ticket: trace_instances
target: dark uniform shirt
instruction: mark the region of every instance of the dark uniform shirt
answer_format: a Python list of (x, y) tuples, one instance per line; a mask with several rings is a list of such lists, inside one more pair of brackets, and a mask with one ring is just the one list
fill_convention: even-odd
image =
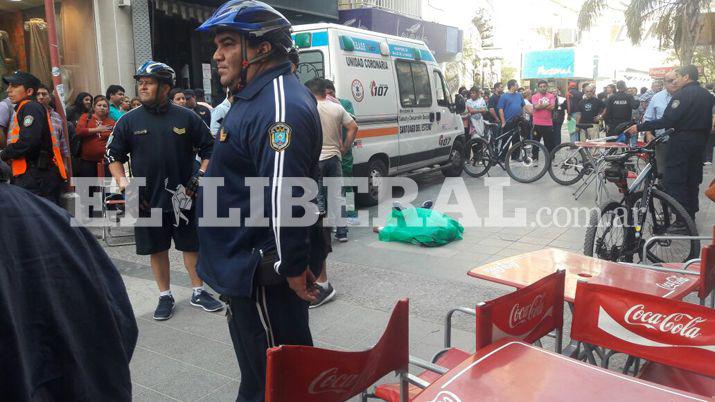
[(206, 107), (202, 105), (198, 104), (193, 108), (193, 109), (195, 113), (197, 113), (207, 126), (210, 127), (211, 123), (211, 111)]
[(70, 216), (66, 211), (19, 187), (0, 183), (0, 295), (0, 401), (131, 401), (132, 395), (129, 365), (137, 340), (137, 326), (122, 278), (105, 252), (86, 228), (70, 225)]
[[(5, 161), (21, 157), (25, 157), (29, 165), (34, 165), (37, 163), (41, 150), (45, 150), (48, 154), (48, 158), (52, 159), (52, 142), (48, 120), (48, 113), (44, 106), (34, 101), (30, 101), (24, 105), (17, 115), (17, 119), (19, 126), (19, 137), (17, 142), (10, 144), (0, 153), (0, 158)], [(16, 112), (19, 106), (19, 103), (15, 107)], [(8, 138), (10, 137), (8, 128)]]
[[(205, 218), (207, 209), (217, 207), (218, 218), (228, 218), (230, 209), (240, 209), (241, 221), (232, 227), (211, 227), (203, 223), (198, 229), (200, 248), (198, 270), (199, 276), (214, 289), (225, 295), (249, 297), (252, 293), (253, 277), (256, 268), (255, 249), (276, 249), (279, 259), (275, 268), (278, 273), (285, 276), (296, 276), (303, 272), (309, 264), (311, 254), (309, 238), (312, 228), (303, 226), (285, 226), (285, 219), (304, 216), (304, 209), (296, 206), (291, 209), (281, 208), (282, 200), (301, 197), (304, 193), (300, 187), (286, 187), (284, 180), (291, 177), (308, 178), (317, 181), (319, 174), (318, 162), (322, 145), (322, 132), (316, 100), (291, 72), (290, 63), (284, 63), (263, 73), (234, 96), (235, 100), (218, 134), (212, 159), (205, 178), (224, 177), (224, 185), (219, 187), (216, 199), (203, 199), (203, 188), (198, 198), (197, 215)], [(268, 186), (264, 188), (262, 216), (270, 217), (270, 227), (249, 226), (243, 223), (257, 207), (244, 178), (266, 178)], [(209, 207), (204, 202), (216, 203)]]
[(131, 153), (132, 174), (136, 177), (146, 177), (145, 187), (140, 190), (141, 199), (148, 202), (152, 208), (162, 208), (165, 213), (173, 210), (171, 200), (172, 194), (166, 189), (174, 191), (180, 185), (186, 186), (193, 174), (195, 157), (197, 153), (201, 159), (210, 159), (213, 146), (213, 139), (208, 128), (195, 112), (183, 107), (170, 103), (160, 111), (142, 106), (124, 114), (116, 124), (107, 144), (106, 160), (108, 164), (116, 161), (125, 163)]
[(687, 84), (674, 94), (670, 102), (665, 110), (662, 118), (642, 123), (638, 127), (639, 131), (652, 131), (658, 129), (674, 128), (677, 133), (699, 133), (704, 135), (710, 133), (712, 125), (712, 112), (715, 99), (712, 94), (705, 89), (704, 90), (697, 81)]
[(629, 122), (632, 120), (633, 110), (639, 107), (640, 103), (631, 95), (625, 92), (621, 92), (619, 91), (605, 101), (606, 110), (605, 121), (610, 126), (615, 126), (624, 122)]
[(581, 114), (581, 117), (579, 123), (584, 124), (594, 124), (594, 117), (598, 115), (605, 108), (604, 104), (597, 98), (593, 97), (589, 99), (585, 98), (581, 100), (578, 105), (578, 110)]
[(499, 122), (498, 106), (501, 95), (496, 93), (494, 93), (489, 99), (488, 105), (488, 109), (494, 109), (495, 112), (497, 116), (496, 120), (492, 115), (491, 112), (486, 115), (488, 121), (496, 123)]

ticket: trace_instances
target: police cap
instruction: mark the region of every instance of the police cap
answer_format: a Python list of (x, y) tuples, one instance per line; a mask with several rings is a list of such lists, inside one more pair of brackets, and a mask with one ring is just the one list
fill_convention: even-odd
[(8, 85), (22, 85), (26, 88), (32, 88), (36, 90), (40, 84), (40, 80), (33, 75), (29, 73), (21, 71), (15, 71), (13, 74), (3, 77), (3, 82)]

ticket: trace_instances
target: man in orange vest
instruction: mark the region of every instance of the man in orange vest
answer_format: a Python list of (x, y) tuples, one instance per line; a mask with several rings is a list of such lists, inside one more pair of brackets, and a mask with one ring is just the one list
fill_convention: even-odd
[(12, 170), (12, 176), (11, 183), (58, 204), (63, 181), (68, 179), (60, 152), (58, 139), (53, 131), (48, 111), (34, 99), (40, 82), (36, 77), (26, 72), (18, 71), (9, 76), (3, 77), (3, 81), (8, 85), (8, 96), (15, 106), (14, 114), (7, 137), (7, 146), (0, 153), (0, 160), (7, 161)]

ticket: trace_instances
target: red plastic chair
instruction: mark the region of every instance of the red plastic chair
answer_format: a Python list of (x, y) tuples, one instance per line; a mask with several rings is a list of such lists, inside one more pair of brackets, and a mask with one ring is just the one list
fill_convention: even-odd
[(694, 304), (667, 299), (602, 285), (579, 282), (577, 286), (571, 334), (572, 339), (651, 361), (640, 371), (639, 378), (707, 396), (715, 396), (715, 344), (715, 310)]
[(267, 354), (266, 402), (291, 402), (300, 401), (323, 402), (341, 402), (359, 394), (391, 371), (395, 371), (399, 374), (402, 393), (401, 401), (407, 402), (407, 374), (409, 354), (408, 329), (408, 300), (404, 299), (397, 303), (382, 337), (372, 349), (359, 352), (349, 352), (329, 350), (306, 346), (286, 345), (268, 349)]
[(686, 269), (690, 271), (699, 271), (699, 275), (697, 280), (697, 291), (701, 306), (705, 304), (705, 300), (709, 294), (711, 295), (710, 306), (711, 308), (715, 302), (715, 296), (712, 292), (715, 287), (715, 246), (711, 244), (703, 247), (701, 251), (701, 255), (699, 261), (689, 265), (668, 263), (662, 264), (664, 268), (682, 269)]
[[(556, 331), (556, 352), (561, 352), (563, 319), (565, 270), (559, 270), (526, 287), (487, 302), (479, 303), (474, 310), (462, 307), (453, 309), (448, 312), (445, 322), (445, 349), (439, 352), (432, 361), (438, 368), (452, 369), (469, 357), (471, 353), (451, 346), (451, 318), (455, 312), (461, 312), (476, 316), (476, 351), (504, 338), (517, 338), (529, 343), (535, 343), (553, 331)], [(387, 401), (393, 402), (398, 400), (399, 388), (397, 384), (385, 384), (376, 387), (374, 396)], [(442, 375), (432, 369), (429, 368), (416, 376), (426, 383), (432, 383)], [(409, 394), (411, 399), (421, 392), (421, 388), (415, 385), (410, 385)]]

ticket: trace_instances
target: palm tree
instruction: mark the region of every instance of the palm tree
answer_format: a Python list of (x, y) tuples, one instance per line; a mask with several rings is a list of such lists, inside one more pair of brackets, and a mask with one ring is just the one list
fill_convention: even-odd
[[(694, 52), (702, 26), (701, 14), (710, 10), (710, 0), (630, 0), (626, 3), (622, 2), (625, 7), (624, 13), (627, 33), (633, 44), (638, 44), (648, 34), (655, 36), (659, 40), (661, 49), (673, 48), (682, 65), (691, 64)], [(588, 30), (594, 21), (608, 6), (608, 0), (585, 0), (579, 13), (578, 26), (580, 31)]]

